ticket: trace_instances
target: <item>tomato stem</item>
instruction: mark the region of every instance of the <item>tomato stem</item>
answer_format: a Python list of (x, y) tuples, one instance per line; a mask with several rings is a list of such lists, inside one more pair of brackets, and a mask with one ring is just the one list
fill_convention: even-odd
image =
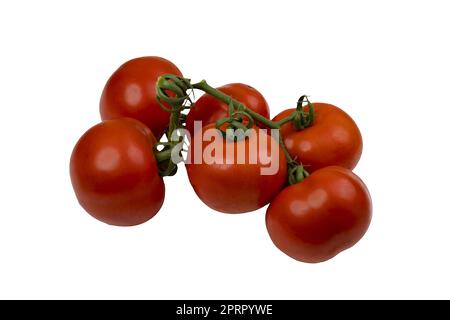
[[(280, 129), (281, 126), (293, 120), (295, 115), (294, 111), (290, 116), (283, 119), (277, 122), (272, 121), (259, 114), (248, 108), (240, 102), (212, 87), (204, 80), (203, 80), (198, 83), (192, 85), (193, 88), (201, 90), (210, 95), (224, 102), (229, 105), (233, 105), (239, 110), (241, 110), (249, 115), (258, 122), (271, 129)], [(296, 162), (292, 158), (288, 152), (286, 147), (283, 141), (281, 134), (279, 134), (279, 144), (285, 155), (288, 164), (292, 164)]]
[[(159, 163), (164, 167), (161, 171), (161, 176), (173, 175), (177, 167), (170, 157), (172, 148), (182, 141), (182, 136), (172, 141), (172, 136), (175, 131), (182, 126), (183, 114), (180, 112), (189, 107), (185, 105), (186, 101), (192, 103), (187, 92), (188, 89), (198, 89), (225, 103), (229, 106), (229, 118), (221, 119), (215, 124), (223, 124), (227, 122), (240, 128), (243, 127), (252, 127), (254, 120), (268, 128), (278, 130), (284, 125), (291, 122), (299, 131), (313, 124), (314, 118), (314, 108), (306, 96), (301, 96), (297, 103), (297, 109), (287, 117), (277, 121), (273, 121), (246, 107), (245, 105), (211, 86), (204, 80), (192, 85), (189, 79), (177, 77), (169, 74), (159, 78), (156, 85), (157, 98), (162, 108), (171, 113), (168, 131), (167, 132), (168, 141), (164, 150), (156, 152), (156, 156)], [(289, 154), (282, 137), (280, 133), (278, 135), (278, 142), (286, 158), (289, 167), (288, 182), (292, 184), (300, 182), (309, 175), (302, 165), (297, 163)], [(240, 122), (243, 117), (247, 117), (249, 122), (246, 126)], [(309, 107), (308, 113), (303, 110), (303, 103), (306, 101)], [(164, 106), (163, 102), (170, 105), (171, 109)], [(167, 90), (176, 96), (168, 96)], [(233, 118), (235, 115), (239, 116), (239, 121)]]
[(158, 163), (160, 163), (169, 160), (171, 157), (171, 149), (166, 149), (168, 150), (156, 151), (154, 152), (155, 156), (156, 159)]
[[(183, 141), (183, 137), (180, 136), (173, 140), (174, 133), (177, 129), (182, 128), (183, 117), (181, 112), (188, 107), (185, 102), (191, 103), (191, 100), (186, 91), (191, 88), (190, 80), (173, 75), (168, 74), (158, 78), (156, 86), (157, 99), (161, 107), (166, 111), (171, 113), (169, 123), (168, 129), (166, 133), (168, 140), (163, 151), (159, 151), (155, 153), (158, 161), (161, 176), (170, 176), (175, 174), (177, 170), (177, 164), (172, 161), (171, 156), (172, 149), (179, 143)], [(175, 97), (171, 96), (175, 93)]]
[(279, 128), (285, 124), (291, 122), (295, 119), (296, 112), (294, 111), (291, 115), (276, 122), (273, 123)]
[(215, 88), (210, 86), (205, 80), (199, 82), (192, 85), (193, 88), (201, 90), (208, 94), (229, 105), (231, 104), (234, 105), (237, 110), (241, 110), (250, 115), (253, 119), (267, 127), (273, 129), (279, 129), (280, 127), (277, 122), (274, 122), (266, 118), (258, 113), (251, 110), (244, 105), (240, 102), (225, 94)]

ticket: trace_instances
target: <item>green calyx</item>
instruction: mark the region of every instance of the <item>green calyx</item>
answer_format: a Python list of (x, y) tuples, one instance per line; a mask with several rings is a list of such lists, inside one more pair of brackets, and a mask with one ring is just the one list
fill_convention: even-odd
[(288, 181), (289, 185), (291, 185), (299, 183), (309, 176), (309, 173), (305, 170), (304, 166), (300, 164), (300, 165), (294, 162), (294, 163), (289, 164), (288, 173)]
[[(187, 93), (187, 90), (191, 89), (191, 85), (189, 79), (184, 78), (169, 74), (160, 77), (159, 78), (156, 84), (156, 96), (161, 108), (168, 112), (176, 112), (185, 105), (186, 101), (192, 103), (191, 99)], [(167, 108), (164, 103), (168, 104), (172, 108)], [(169, 93), (173, 93), (170, 96)]]
[[(306, 95), (302, 95), (299, 99), (297, 103), (297, 107), (295, 112), (294, 113), (293, 117), (292, 122), (297, 130), (302, 130), (312, 125), (315, 119), (315, 116), (314, 105), (311, 103)], [(306, 112), (304, 109), (304, 103), (307, 103), (308, 109)]]
[[(254, 127), (254, 120), (252, 116), (247, 112), (243, 110), (242, 105), (240, 105), (236, 108), (232, 100), (229, 104), (229, 116), (225, 118), (222, 118), (216, 121), (215, 125), (218, 130), (220, 130), (224, 138), (228, 139), (232, 141), (237, 141), (241, 140), (245, 138), (245, 132), (250, 129)], [(223, 125), (228, 124), (225, 126)]]

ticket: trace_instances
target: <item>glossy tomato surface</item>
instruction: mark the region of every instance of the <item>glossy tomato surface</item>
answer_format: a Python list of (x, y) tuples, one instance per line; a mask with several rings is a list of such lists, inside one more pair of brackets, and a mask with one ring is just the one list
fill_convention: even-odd
[(158, 172), (157, 164), (153, 151), (153, 145), (157, 142), (149, 129), (139, 121), (128, 118), (112, 120), (107, 120), (91, 128), (80, 138), (73, 151), (70, 162), (70, 173), (73, 187), (79, 202), (86, 211), (99, 220), (112, 225), (125, 226), (137, 225), (146, 221), (153, 217), (160, 209), (164, 200), (165, 190), (164, 183)]
[[(292, 123), (285, 124), (280, 131), (289, 154), (299, 162), (301, 162), (310, 173), (322, 168), (335, 165), (344, 167), (352, 170), (357, 164), (361, 156), (363, 144), (361, 134), (356, 124), (349, 115), (339, 108), (333, 105), (324, 103), (314, 103), (316, 117), (312, 126), (298, 132)], [(282, 112), (272, 120), (278, 121), (290, 115), (296, 109), (287, 109)], [(305, 111), (309, 110), (306, 106)]]
[(340, 252), (352, 246), (362, 238), (369, 226), (372, 214), (372, 204), (370, 195), (364, 183), (354, 174), (350, 170), (340, 167), (334, 166), (318, 170), (301, 182), (286, 188), (275, 198), (267, 209), (266, 218), (266, 225), (270, 236), (275, 245), (283, 252), (296, 260), (312, 263), (322, 262), (331, 258)]
[[(200, 128), (209, 124), (214, 123), (220, 119), (228, 116), (229, 105), (207, 94), (203, 94), (195, 103), (195, 107), (190, 110), (186, 122), (186, 128), (192, 135), (194, 132), (194, 121), (202, 121)], [(218, 88), (218, 90), (244, 104), (245, 106), (267, 118), (270, 118), (270, 112), (268, 104), (262, 94), (254, 88), (248, 85), (240, 83), (231, 83)]]
[(173, 74), (178, 76), (182, 76), (181, 71), (171, 62), (161, 57), (150, 56), (133, 59), (125, 63), (115, 71), (105, 85), (100, 102), (100, 112), (103, 120), (114, 119), (124, 117), (128, 117), (136, 119), (148, 126), (157, 139), (161, 137), (165, 129), (168, 125), (170, 114), (162, 109), (157, 100), (155, 87), (158, 77), (167, 74)]
[[(260, 208), (269, 203), (284, 186), (287, 179), (286, 159), (277, 142), (256, 126), (248, 138), (235, 142), (231, 140), (224, 138), (218, 133), (219, 139), (224, 143), (213, 152), (209, 141), (204, 141), (196, 145), (200, 135), (208, 129), (218, 131), (212, 123), (196, 133), (189, 149), (188, 158), (193, 163), (196, 159), (201, 159), (202, 163), (197, 163), (186, 164), (188, 176), (192, 186), (201, 200), (212, 209), (226, 213), (240, 213), (252, 211)], [(262, 171), (263, 167), (269, 170), (270, 166), (274, 170)], [(265, 145), (259, 143), (264, 140), (268, 143)], [(213, 156), (217, 156), (216, 161), (212, 161)]]

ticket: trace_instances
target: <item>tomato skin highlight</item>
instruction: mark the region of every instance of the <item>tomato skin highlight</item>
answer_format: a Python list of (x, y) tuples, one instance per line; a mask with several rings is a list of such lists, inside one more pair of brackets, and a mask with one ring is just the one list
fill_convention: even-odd
[[(267, 138), (267, 147), (270, 151), (271, 145), (276, 144), (278, 156), (267, 153), (271, 159), (278, 167), (278, 171), (272, 175), (261, 175), (261, 168), (270, 165), (264, 165), (262, 150), (258, 147), (255, 164), (249, 161), (250, 143), (259, 143), (258, 136), (261, 129), (254, 127), (255, 131), (250, 138), (236, 142), (223, 138), (223, 155), (221, 163), (206, 164), (203, 160), (202, 164), (189, 163), (185, 164), (190, 182), (199, 198), (208, 206), (213, 209), (225, 213), (242, 213), (257, 210), (270, 202), (282, 189), (285, 185), (287, 180), (287, 166), (284, 154), (274, 138), (262, 132), (261, 140)], [(195, 147), (195, 143), (191, 143), (188, 156), (193, 161), (196, 153), (202, 154), (209, 143), (204, 141), (200, 149)], [(246, 149), (245, 163), (237, 164), (237, 150), (242, 147)], [(206, 125), (202, 130), (195, 133), (194, 140), (205, 130), (215, 128), (214, 124)], [(228, 144), (234, 144), (234, 155), (225, 152)]]
[(120, 226), (130, 226), (140, 224), (152, 218), (159, 210), (163, 204), (165, 192), (164, 182), (158, 173), (157, 162), (153, 153), (153, 146), (157, 141), (149, 129), (139, 121), (128, 118), (121, 119), (107, 120), (102, 122), (89, 129), (79, 140), (74, 148), (70, 162), (70, 174), (73, 187), (78, 200), (82, 207), (90, 214), (97, 219), (108, 224)]
[(282, 251), (289, 256), (297, 260), (310, 263), (322, 262), (332, 258), (340, 252), (351, 247), (360, 240), (369, 227), (372, 215), (372, 202), (369, 192), (363, 182), (347, 168), (332, 166), (318, 170), (301, 182), (286, 188), (275, 198), (267, 209), (266, 218), (266, 226), (273, 243)]
[[(283, 137), (283, 140), (290, 155), (299, 162), (301, 162), (310, 173), (322, 168), (329, 166), (341, 166), (350, 169), (355, 168), (361, 156), (363, 146), (362, 137), (358, 127), (351, 117), (342, 110), (334, 105), (323, 103), (314, 103), (315, 120), (311, 127), (297, 131), (293, 124), (289, 123), (282, 126), (280, 132)], [(274, 118), (273, 121), (278, 121), (290, 115), (296, 109), (288, 109), (283, 111)], [(305, 107), (306, 112), (309, 107)]]
[[(192, 136), (194, 133), (194, 121), (202, 121), (202, 126), (214, 123), (219, 119), (228, 117), (229, 113), (229, 106), (225, 103), (208, 94), (204, 94), (195, 102), (195, 106), (190, 110), (186, 120), (186, 128)], [(242, 103), (251, 110), (256, 112), (269, 119), (270, 117), (270, 109), (265, 99), (261, 93), (251, 86), (241, 83), (231, 83), (217, 88), (218, 90)]]
[(119, 67), (111, 76), (104, 87), (100, 102), (100, 111), (102, 120), (106, 120), (127, 117), (136, 119), (144, 123), (152, 131), (156, 138), (160, 138), (164, 132), (169, 123), (170, 113), (163, 110), (156, 99), (156, 92), (155, 88), (158, 77), (167, 74), (173, 74), (178, 76), (182, 76), (180, 70), (171, 62), (163, 58), (154, 56), (148, 56), (130, 60)]

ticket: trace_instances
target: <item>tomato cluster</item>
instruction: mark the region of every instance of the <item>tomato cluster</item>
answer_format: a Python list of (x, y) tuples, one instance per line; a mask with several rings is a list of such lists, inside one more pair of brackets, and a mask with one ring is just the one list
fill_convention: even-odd
[[(70, 173), (73, 187), (79, 203), (90, 215), (110, 225), (129, 226), (140, 224), (152, 218), (162, 208), (165, 192), (163, 177), (175, 174), (177, 166), (172, 158), (176, 147), (185, 140), (177, 131), (184, 128), (191, 138), (186, 159), (202, 157), (210, 146), (202, 137), (207, 130), (217, 130), (220, 148), (214, 151), (215, 161), (185, 162), (190, 183), (200, 199), (214, 210), (226, 213), (242, 213), (256, 210), (269, 204), (266, 214), (266, 226), (273, 243), (282, 251), (291, 257), (300, 261), (313, 263), (327, 260), (358, 242), (369, 227), (372, 211), (371, 198), (366, 186), (351, 170), (358, 164), (362, 151), (362, 139), (359, 129), (351, 117), (338, 107), (324, 103), (310, 103), (303, 95), (296, 108), (284, 110), (271, 120), (269, 106), (262, 94), (252, 87), (241, 83), (233, 83), (217, 88), (210, 87), (205, 81), (195, 84), (190, 83), (173, 63), (160, 57), (141, 57), (127, 62), (114, 72), (104, 87), (100, 102), (100, 111), (102, 122), (89, 129), (76, 144), (70, 160)], [(193, 103), (187, 90), (201, 89), (206, 93)], [(262, 174), (262, 169), (267, 166), (267, 156), (277, 170), (271, 174)], [(241, 129), (246, 135), (240, 138), (229, 136), (228, 129)], [(246, 157), (238, 159), (239, 150), (245, 150)], [(280, 135), (272, 133), (269, 129), (279, 129)], [(200, 130), (193, 124), (201, 120)], [(178, 139), (171, 138), (176, 132)], [(182, 110), (189, 110), (186, 116)]]

